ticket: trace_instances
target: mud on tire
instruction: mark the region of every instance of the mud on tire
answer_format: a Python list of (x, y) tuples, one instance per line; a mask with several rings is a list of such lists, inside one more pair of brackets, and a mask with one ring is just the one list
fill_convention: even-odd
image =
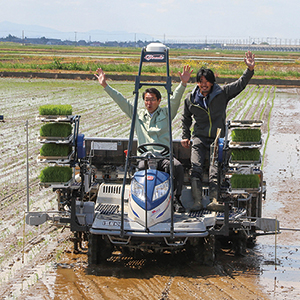
[(101, 235), (89, 234), (88, 251), (88, 263), (89, 265), (94, 264), (99, 264), (104, 262), (111, 256), (113, 248), (107, 237)]
[(216, 256), (215, 251), (215, 237), (212, 235), (210, 235), (204, 238), (195, 238), (190, 241), (189, 250), (189, 251), (192, 255), (195, 262), (205, 265), (210, 266), (214, 265), (215, 260)]

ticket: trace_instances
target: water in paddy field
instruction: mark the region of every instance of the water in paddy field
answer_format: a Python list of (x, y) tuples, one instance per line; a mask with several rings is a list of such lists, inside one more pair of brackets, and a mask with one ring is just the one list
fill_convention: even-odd
[(274, 106), (270, 121), (270, 136), (267, 144), (266, 155), (266, 163), (264, 167), (264, 178), (267, 183), (267, 197), (263, 207), (263, 216), (268, 217), (277, 218), (280, 222), (280, 228), (287, 229), (298, 229), (299, 231), (287, 230), (281, 230), (281, 234), (275, 236), (269, 236), (259, 237), (256, 249), (262, 256), (261, 269), (261, 273), (259, 277), (259, 282), (269, 294), (271, 299), (300, 299), (300, 223), (299, 220), (300, 209), (299, 205), (300, 191), (300, 122), (299, 113), (300, 109), (299, 90), (294, 89), (292, 93), (280, 92), (274, 102)]

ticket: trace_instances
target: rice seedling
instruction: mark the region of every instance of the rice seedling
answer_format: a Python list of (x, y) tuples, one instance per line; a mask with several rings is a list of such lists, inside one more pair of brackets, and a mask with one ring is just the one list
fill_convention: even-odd
[(41, 147), (40, 152), (40, 154), (43, 156), (68, 156), (73, 148), (68, 145), (62, 144), (45, 144)]
[(68, 137), (72, 132), (72, 128), (71, 124), (61, 123), (62, 124), (54, 123), (47, 123), (40, 128), (40, 136), (45, 137)]
[(256, 105), (255, 109), (250, 119), (253, 120), (256, 113), (259, 108), (261, 108), (261, 102), (264, 97), (265, 97), (265, 93), (267, 89), (267, 86), (265, 86), (263, 90), (262, 94), (258, 101), (258, 105)]
[(249, 110), (249, 102), (248, 102), (252, 97), (253, 99), (253, 95), (255, 95), (257, 91), (256, 92), (257, 88), (255, 87), (251, 87), (251, 91), (250, 95), (247, 93), (248, 96), (243, 98), (239, 100), (239, 107), (236, 111), (232, 119), (243, 119), (243, 116), (239, 116), (240, 113), (244, 111), (244, 113), (247, 112), (247, 106)]
[(43, 105), (39, 107), (39, 114), (42, 115), (72, 115), (72, 106), (70, 105), (53, 105), (47, 104), (49, 105)]
[(233, 129), (231, 133), (232, 141), (235, 142), (259, 142), (261, 139), (261, 130), (259, 129)]
[(274, 105), (275, 98), (276, 96), (275, 92), (276, 90), (276, 86), (274, 89), (273, 99), (272, 97), (271, 107), (269, 111), (268, 117), (267, 130), (267, 137), (265, 141), (265, 146), (263, 150), (262, 167), (263, 169), (264, 163), (265, 154), (266, 150), (266, 146), (268, 142), (270, 135), (270, 123), (271, 115)]
[(40, 175), (39, 177), (41, 182), (45, 183), (50, 182), (68, 182), (72, 177), (72, 168), (68, 167), (50, 166), (42, 170)]
[(254, 103), (259, 95), (260, 91), (261, 91), (262, 87), (258, 87), (257, 90), (255, 90), (251, 96), (252, 99), (250, 104), (246, 107), (248, 108), (246, 109), (241, 117), (241, 119), (245, 119), (246, 116), (251, 109), (253, 107), (258, 107), (258, 105), (256, 105), (254, 106)]
[[(241, 104), (242, 102), (243, 101), (252, 95), (253, 87), (247, 86), (240, 94), (231, 101), (230, 100), (229, 105), (226, 114), (227, 117), (234, 112), (235, 113), (234, 117), (230, 117), (231, 119), (235, 119), (235, 118), (239, 112), (242, 108)], [(237, 107), (239, 107), (238, 111), (237, 108)], [(250, 93), (250, 96), (249, 95)]]
[(236, 188), (259, 188), (260, 180), (259, 176), (256, 174), (233, 174), (231, 178), (231, 186), (233, 189)]
[(259, 161), (260, 159), (260, 151), (257, 149), (232, 149), (231, 152), (231, 157), (232, 161)]

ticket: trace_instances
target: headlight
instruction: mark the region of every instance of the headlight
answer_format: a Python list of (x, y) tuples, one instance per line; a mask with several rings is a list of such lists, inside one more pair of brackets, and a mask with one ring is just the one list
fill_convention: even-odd
[(169, 188), (169, 180), (166, 180), (166, 181), (155, 187), (155, 189), (153, 195), (153, 200), (159, 199), (160, 198), (164, 196), (168, 192)]
[(140, 184), (134, 179), (132, 179), (131, 186), (131, 190), (132, 194), (136, 196), (138, 198), (144, 201), (145, 201), (145, 199), (144, 186)]

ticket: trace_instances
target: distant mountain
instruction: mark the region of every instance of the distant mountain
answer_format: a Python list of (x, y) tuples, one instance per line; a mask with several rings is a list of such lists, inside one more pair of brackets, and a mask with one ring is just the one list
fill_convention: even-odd
[(48, 38), (75, 41), (85, 40), (86, 41), (97, 41), (101, 42), (114, 41), (122, 42), (129, 41), (136, 41), (140, 40), (145, 41), (152, 41), (153, 37), (149, 35), (145, 34), (137, 33), (130, 33), (123, 31), (115, 31), (109, 32), (101, 30), (91, 30), (87, 32), (62, 32), (54, 29), (41, 26), (37, 25), (28, 25), (12, 23), (7, 21), (2, 21), (4, 22), (0, 22), (0, 38), (6, 38), (9, 34), (21, 38), (39, 38), (44, 37)]
[(5, 37), (10, 34), (17, 37), (22, 38), (24, 33), (24, 37), (26, 36), (34, 38), (39, 38), (49, 34), (51, 35), (55, 35), (60, 34), (60, 32), (56, 30), (41, 26), (35, 25), (26, 25), (13, 23), (6, 21), (2, 22), (0, 22), (0, 37)]

